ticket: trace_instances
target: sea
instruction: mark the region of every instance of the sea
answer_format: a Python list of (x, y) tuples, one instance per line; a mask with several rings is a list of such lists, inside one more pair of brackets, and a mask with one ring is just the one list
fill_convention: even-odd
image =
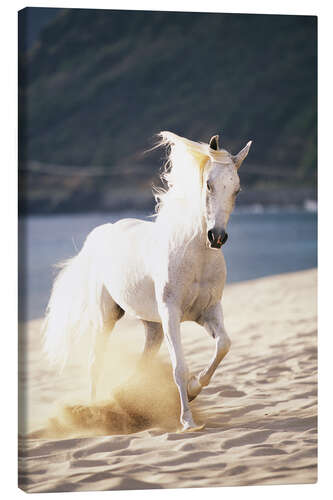
[[(266, 210), (256, 207), (233, 212), (228, 225), (229, 238), (223, 249), (228, 271), (227, 282), (230, 283), (253, 279), (265, 276), (313, 268), (317, 266), (317, 214), (311, 205), (307, 210), (301, 209), (283, 210), (278, 208)], [(53, 280), (57, 272), (56, 263), (75, 255), (80, 249), (86, 237), (93, 228), (101, 224), (129, 217), (148, 219), (148, 213), (122, 212), (120, 213), (99, 213), (39, 216), (28, 216), (19, 218), (19, 320), (24, 321), (42, 317), (48, 301)]]

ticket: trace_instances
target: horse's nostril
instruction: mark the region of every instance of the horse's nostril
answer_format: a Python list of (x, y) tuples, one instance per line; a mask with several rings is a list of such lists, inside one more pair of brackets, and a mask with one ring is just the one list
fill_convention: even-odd
[(209, 230), (208, 233), (208, 238), (210, 243), (213, 243), (215, 238), (214, 232), (211, 230)]
[(222, 245), (227, 241), (228, 237), (228, 235), (225, 230), (218, 231), (215, 229), (210, 229), (207, 234), (208, 238), (211, 248), (221, 248)]

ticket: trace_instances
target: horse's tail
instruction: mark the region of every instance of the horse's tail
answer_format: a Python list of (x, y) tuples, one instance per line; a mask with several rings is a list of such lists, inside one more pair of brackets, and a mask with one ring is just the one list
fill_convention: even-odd
[(78, 255), (60, 264), (61, 269), (54, 282), (50, 299), (47, 307), (45, 320), (43, 328), (44, 340), (44, 350), (51, 362), (59, 365), (63, 368), (68, 358), (72, 344), (89, 331), (93, 333), (102, 326), (103, 314), (101, 301), (103, 285), (97, 269), (97, 259), (91, 244), (91, 233)]

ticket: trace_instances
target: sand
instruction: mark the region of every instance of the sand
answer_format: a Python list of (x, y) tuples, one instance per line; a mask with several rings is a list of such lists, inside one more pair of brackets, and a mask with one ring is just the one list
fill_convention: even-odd
[[(137, 364), (143, 344), (143, 329), (138, 321), (124, 317), (118, 324), (111, 337), (99, 390), (99, 401), (94, 405), (89, 405), (86, 366), (87, 345), (78, 344), (69, 365), (61, 375), (49, 365), (41, 350), (40, 319), (20, 326), (21, 353), (20, 358), (21, 410), (19, 446), (19, 487), (29, 492), (198, 487), (265, 484), (315, 483), (317, 476), (317, 376), (316, 270), (300, 272), (269, 277), (227, 286), (223, 298), (226, 327), (232, 340), (232, 348), (209, 384), (191, 404), (197, 421), (205, 424), (205, 429), (195, 433), (180, 433), (178, 422), (179, 404), (172, 378), (166, 348), (164, 344), (155, 362), (141, 371)], [(206, 365), (213, 352), (214, 344), (201, 327), (193, 323), (183, 323), (182, 328), (183, 345), (191, 373), (196, 373)]]

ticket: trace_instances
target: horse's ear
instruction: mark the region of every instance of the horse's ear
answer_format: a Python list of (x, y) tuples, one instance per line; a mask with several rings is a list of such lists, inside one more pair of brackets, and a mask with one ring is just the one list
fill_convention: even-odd
[(219, 149), (219, 135), (215, 135), (210, 139), (209, 146), (212, 149), (218, 151)]
[(236, 155), (232, 156), (233, 161), (237, 169), (239, 168), (246, 157), (247, 156), (251, 146), (252, 142), (253, 141), (249, 141), (243, 149)]

